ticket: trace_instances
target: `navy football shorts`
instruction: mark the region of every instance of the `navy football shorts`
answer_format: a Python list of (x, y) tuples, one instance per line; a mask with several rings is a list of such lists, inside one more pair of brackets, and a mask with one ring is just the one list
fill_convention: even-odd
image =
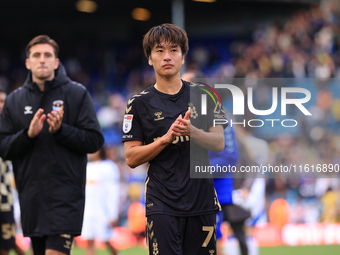
[(161, 214), (149, 215), (147, 218), (147, 226), (146, 230), (149, 253), (147, 254), (172, 255), (212, 255), (216, 254), (216, 213), (211, 213), (211, 214), (199, 216), (179, 217)]
[(34, 255), (45, 255), (45, 250), (50, 249), (59, 251), (69, 255), (73, 246), (74, 236), (69, 234), (61, 234), (57, 235), (48, 236), (36, 237), (31, 237), (33, 251)]

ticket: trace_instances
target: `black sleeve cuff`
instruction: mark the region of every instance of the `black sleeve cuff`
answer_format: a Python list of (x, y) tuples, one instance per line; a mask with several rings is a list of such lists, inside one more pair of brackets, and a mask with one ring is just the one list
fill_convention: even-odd
[(54, 133), (55, 138), (56, 137), (60, 135), (62, 131), (63, 124), (62, 123), (58, 131)]
[(36, 138), (30, 138), (28, 135), (28, 128), (26, 128), (26, 130), (25, 128), (23, 132), (24, 138), (25, 136), (28, 140), (32, 141)]

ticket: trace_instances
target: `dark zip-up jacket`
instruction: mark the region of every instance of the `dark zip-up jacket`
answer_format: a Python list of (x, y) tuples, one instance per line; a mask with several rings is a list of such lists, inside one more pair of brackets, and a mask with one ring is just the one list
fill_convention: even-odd
[[(25, 236), (36, 236), (62, 234), (80, 235), (82, 226), (85, 197), (85, 187), (87, 154), (97, 151), (102, 145), (104, 141), (91, 97), (84, 86), (69, 79), (61, 63), (59, 67), (55, 72), (55, 78), (45, 83), (44, 93), (40, 91), (36, 83), (32, 83), (31, 71), (23, 86), (8, 95), (0, 119), (0, 156), (6, 160), (12, 160), (15, 179), (20, 201), (22, 227)], [(41, 133), (32, 139), (28, 137), (27, 133), (31, 120), (38, 109), (43, 108), (45, 114), (62, 107), (65, 109), (61, 127), (54, 135), (48, 132), (49, 126), (46, 119)]]

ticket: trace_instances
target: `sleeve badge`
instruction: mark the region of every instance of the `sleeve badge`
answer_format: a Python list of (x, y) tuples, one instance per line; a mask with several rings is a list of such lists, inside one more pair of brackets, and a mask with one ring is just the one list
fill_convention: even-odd
[(123, 127), (123, 131), (124, 133), (128, 133), (131, 130), (132, 126), (133, 115), (131, 114), (128, 114), (124, 115)]

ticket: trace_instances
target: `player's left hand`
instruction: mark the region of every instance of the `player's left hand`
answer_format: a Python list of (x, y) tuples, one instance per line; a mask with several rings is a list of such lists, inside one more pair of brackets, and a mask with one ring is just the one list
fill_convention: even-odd
[(190, 125), (191, 127), (190, 118), (190, 110), (188, 110), (185, 115), (184, 118), (179, 118), (177, 119), (177, 123), (173, 126), (172, 130), (176, 133), (177, 133), (183, 136), (190, 136)]
[(49, 128), (49, 132), (53, 134), (59, 130), (61, 126), (64, 112), (63, 109), (61, 109), (57, 111), (52, 111), (51, 113), (47, 114), (47, 121), (50, 127)]

